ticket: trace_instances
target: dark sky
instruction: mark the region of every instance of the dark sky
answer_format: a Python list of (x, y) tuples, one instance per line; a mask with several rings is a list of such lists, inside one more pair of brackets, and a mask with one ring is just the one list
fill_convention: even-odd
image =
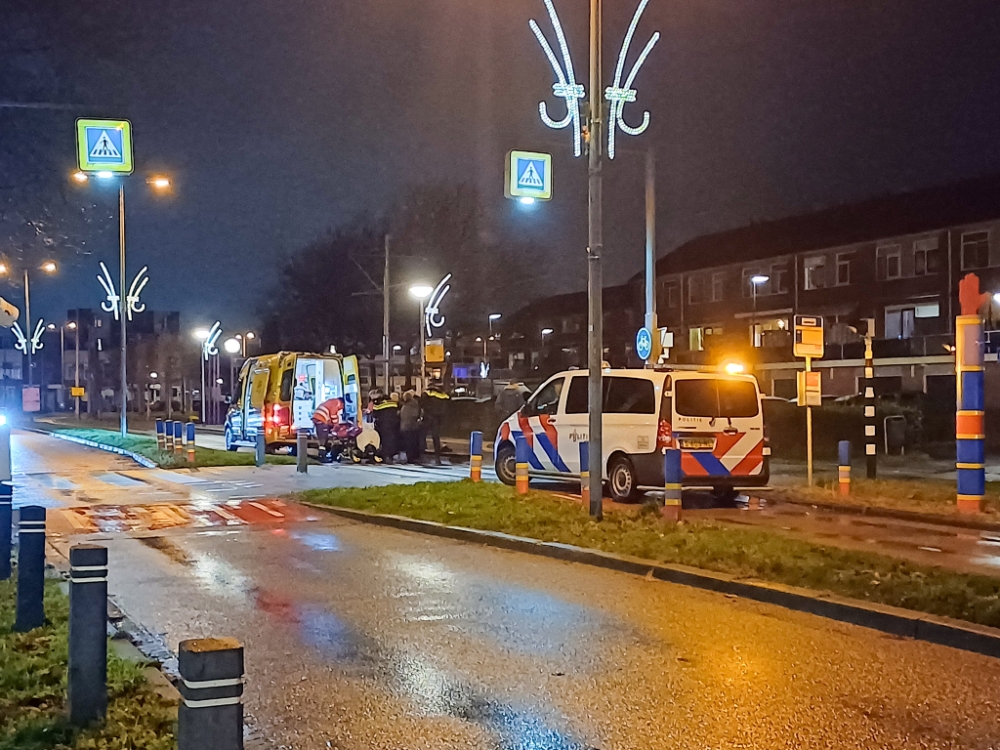
[[(536, 108), (544, 98), (554, 110), (551, 71), (527, 24), (534, 17), (551, 36), (542, 0), (137, 0), (93, 5), (112, 22), (120, 12), (130, 29), (130, 92), (91, 114), (132, 119), (139, 169), (165, 167), (176, 178), (176, 195), (167, 201), (145, 198), (141, 180), (130, 181), (128, 236), (132, 269), (150, 264), (149, 304), (160, 309), (181, 309), (189, 323), (218, 316), (229, 330), (254, 323), (257, 304), (276, 274), (282, 257), (359, 212), (379, 213), (407, 183), (438, 180), (473, 181), (484, 191), (495, 227), (541, 243), (540, 271), (552, 293), (581, 288), (585, 279), (586, 171), (584, 160), (570, 159), (570, 132), (545, 129)], [(640, 100), (626, 110), (631, 123), (648, 107), (653, 125), (644, 137), (619, 141), (624, 148), (656, 148), (659, 177), (659, 247), (662, 254), (692, 236), (886, 192), (942, 183), (1000, 170), (1000, 3), (985, 0), (654, 0), (632, 47), (635, 55), (654, 29), (664, 35), (636, 82)], [(640, 269), (642, 254), (642, 160), (624, 153), (608, 169), (605, 186), (607, 281), (620, 282)], [(502, 156), (510, 148), (549, 150), (556, 154), (556, 199), (525, 213), (505, 201), (502, 194)], [(585, 0), (557, 0), (580, 78), (586, 78), (587, 4)], [(100, 295), (96, 281), (72, 284), (66, 279), (38, 286), (39, 305), (94, 305)], [(634, 5), (632, 0), (608, 0), (605, 25), (606, 65), (610, 72)], [(112, 233), (97, 254), (110, 260), (118, 256)]]

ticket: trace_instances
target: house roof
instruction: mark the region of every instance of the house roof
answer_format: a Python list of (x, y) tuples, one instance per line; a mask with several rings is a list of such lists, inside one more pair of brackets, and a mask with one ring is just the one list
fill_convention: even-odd
[(861, 202), (836, 206), (815, 212), (747, 226), (693, 239), (658, 260), (657, 274), (677, 273), (778, 256), (924, 232), (1000, 218), (1000, 173), (984, 177), (918, 191), (873, 198)]

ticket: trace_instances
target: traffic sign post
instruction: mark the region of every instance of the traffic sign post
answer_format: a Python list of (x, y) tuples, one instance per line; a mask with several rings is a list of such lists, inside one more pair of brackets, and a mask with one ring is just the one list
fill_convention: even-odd
[(552, 200), (552, 155), (545, 153), (518, 151), (509, 151), (505, 166), (505, 196), (510, 199), (529, 199), (547, 201)]
[(646, 362), (650, 361), (653, 351), (653, 337), (651, 332), (646, 326), (639, 329), (636, 338), (635, 347), (637, 356), (642, 360)]
[(813, 484), (813, 446), (812, 405), (821, 406), (821, 374), (812, 372), (812, 359), (824, 357), (824, 332), (823, 317), (795, 315), (795, 333), (793, 347), (794, 356), (805, 358), (805, 373), (799, 373), (798, 405), (806, 407), (807, 455), (807, 483), (810, 488)]
[(131, 123), (126, 120), (105, 120), (80, 118), (76, 121), (77, 131), (78, 163), (81, 172), (96, 172), (103, 171), (127, 174), (131, 174), (134, 169), (131, 128)]

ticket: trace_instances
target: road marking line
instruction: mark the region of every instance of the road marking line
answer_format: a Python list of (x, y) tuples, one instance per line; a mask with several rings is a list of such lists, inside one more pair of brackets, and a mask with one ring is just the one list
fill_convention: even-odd
[(254, 502), (250, 502), (249, 505), (267, 513), (274, 517), (280, 518), (284, 518), (284, 514), (281, 513), (268, 508), (260, 503)]
[(943, 551), (941, 549), (927, 546), (921, 546), (917, 548), (924, 551), (935, 552), (939, 553)]

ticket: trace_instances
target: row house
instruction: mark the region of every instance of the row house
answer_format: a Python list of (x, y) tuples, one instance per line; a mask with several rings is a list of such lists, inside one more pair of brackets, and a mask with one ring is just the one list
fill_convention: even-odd
[[(675, 343), (670, 360), (682, 364), (707, 364), (738, 355), (750, 359), (765, 390), (777, 396), (794, 396), (796, 371), (802, 367), (792, 356), (792, 327), (795, 314), (824, 316), (826, 324), (826, 357), (816, 365), (824, 371), (824, 392), (831, 395), (852, 395), (859, 392), (864, 344), (856, 332), (864, 319), (876, 320), (877, 387), (884, 393), (914, 391), (954, 393), (953, 340), (958, 281), (967, 273), (977, 273), (984, 291), (1000, 293), (1000, 177), (995, 176), (947, 186), (864, 201), (694, 239), (659, 260), (657, 267), (658, 323), (675, 331)], [(983, 312), (989, 329), (1000, 329), (1000, 305), (991, 297)]]

